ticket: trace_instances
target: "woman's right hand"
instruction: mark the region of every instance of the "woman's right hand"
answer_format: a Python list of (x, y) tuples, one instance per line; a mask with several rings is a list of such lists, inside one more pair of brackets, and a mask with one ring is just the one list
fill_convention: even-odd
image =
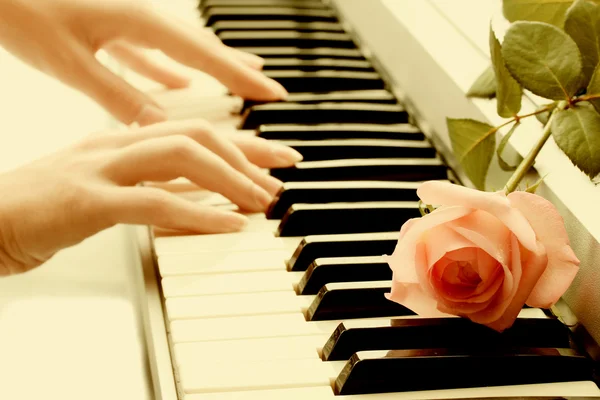
[(221, 233), (238, 231), (245, 225), (246, 217), (235, 212), (200, 205), (157, 187), (137, 186), (142, 181), (168, 181), (182, 176), (201, 187), (224, 195), (243, 210), (260, 213), (266, 209), (282, 183), (260, 169), (290, 166), (301, 159), (300, 155), (290, 148), (247, 135), (225, 136), (216, 134), (206, 121), (187, 121), (165, 122), (141, 128), (93, 135), (75, 145), (0, 176), (0, 276), (27, 271), (45, 262), (61, 249), (75, 244), (96, 233), (119, 223), (152, 225), (163, 228), (198, 233)]

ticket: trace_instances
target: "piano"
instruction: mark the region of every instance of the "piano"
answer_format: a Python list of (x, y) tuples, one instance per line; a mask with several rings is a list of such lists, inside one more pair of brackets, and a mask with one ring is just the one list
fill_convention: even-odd
[[(286, 183), (266, 214), (250, 215), (250, 223), (243, 232), (223, 235), (172, 235), (146, 228), (139, 229), (139, 245), (144, 257), (143, 282), (146, 330), (156, 395), (162, 400), (354, 399), (547, 398), (600, 399), (595, 372), (596, 342), (600, 335), (596, 302), (589, 310), (580, 305), (593, 286), (581, 280), (597, 278), (597, 264), (583, 256), (581, 278), (553, 310), (524, 308), (514, 326), (501, 335), (459, 318), (424, 319), (383, 297), (390, 287), (391, 272), (380, 255), (392, 253), (401, 223), (419, 215), (415, 190), (421, 180), (439, 179), (470, 184), (451, 155), (445, 124), (446, 116), (477, 117), (497, 121), (491, 102), (467, 100), (464, 94), (473, 78), (487, 65), (487, 40), (474, 44), (456, 24), (452, 1), (282, 0), (202, 0), (196, 17), (226, 44), (265, 57), (265, 73), (283, 84), (291, 94), (285, 102), (265, 104), (229, 100), (222, 113), (209, 110), (216, 125), (288, 144), (302, 153), (305, 159), (294, 167), (269, 171)], [(189, 112), (203, 114), (182, 93), (176, 100), (171, 92), (162, 102), (174, 117), (187, 117)], [(553, 178), (545, 183), (545, 193), (568, 215), (579, 207), (568, 210)], [(232, 207), (224, 198), (197, 191), (187, 194), (216, 207)], [(494, 170), (491, 186), (501, 187), (504, 176)], [(476, 8), (494, 7), (492, 2), (470, 2)], [(518, 143), (513, 155), (526, 151), (526, 143)], [(568, 222), (571, 233), (580, 222), (573, 217)], [(535, 99), (526, 98), (524, 108), (535, 107)], [(540, 127), (531, 124), (527, 127), (534, 136)]]

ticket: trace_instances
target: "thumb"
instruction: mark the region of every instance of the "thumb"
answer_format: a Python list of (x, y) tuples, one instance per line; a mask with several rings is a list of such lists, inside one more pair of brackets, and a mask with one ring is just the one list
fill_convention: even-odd
[(97, 102), (117, 119), (126, 124), (130, 124), (136, 122), (141, 126), (147, 125), (167, 120), (167, 114), (156, 102), (105, 67), (95, 57), (91, 56), (84, 61), (84, 66), (82, 75), (79, 79), (79, 89)]

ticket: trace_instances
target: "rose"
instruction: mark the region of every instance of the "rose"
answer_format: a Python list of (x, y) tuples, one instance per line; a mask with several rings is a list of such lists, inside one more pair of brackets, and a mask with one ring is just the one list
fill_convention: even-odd
[(571, 249), (562, 218), (551, 203), (538, 195), (525, 192), (512, 192), (508, 196), (501, 192), (482, 192), (446, 182), (430, 181), (422, 184), (417, 191), (419, 198), (426, 204), (440, 205), (436, 210), (422, 217), (409, 220), (402, 226), (396, 248), (387, 260), (393, 272), (393, 283), (388, 298), (426, 317), (444, 316), (448, 314), (461, 316), (499, 331), (511, 326), (525, 303), (531, 307), (550, 308), (569, 287), (578, 270), (579, 261)]

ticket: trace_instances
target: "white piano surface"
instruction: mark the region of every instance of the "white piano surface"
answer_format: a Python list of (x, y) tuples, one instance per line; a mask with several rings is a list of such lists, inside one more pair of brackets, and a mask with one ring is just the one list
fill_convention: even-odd
[[(133, 239), (128, 228), (117, 226), (61, 252), (42, 267), (23, 275), (0, 279), (0, 399), (115, 399), (142, 400), (154, 398), (151, 391), (135, 285), (134, 271), (139, 267), (139, 257), (131, 243)], [(0, 49), (0, 171), (4, 171), (70, 144), (89, 133), (116, 126), (111, 118), (89, 99), (22, 64)], [(464, 31), (469, 33), (478, 46), (487, 43), (487, 22), (463, 24), (464, 18), (476, 8), (483, 13), (495, 9), (489, 5), (497, 0), (404, 0), (397, 3), (397, 7), (411, 3), (438, 7), (452, 16), (452, 21)], [(597, 250), (597, 241), (584, 236), (594, 249), (578, 255), (590, 262)], [(173, 7), (189, 11), (194, 0), (169, 1)], [(527, 139), (514, 143), (518, 150), (526, 149)], [(463, 87), (476, 76), (464, 76)], [(486, 53), (482, 53), (480, 69), (486, 64)], [(485, 115), (491, 118), (491, 106)], [(586, 279), (595, 275), (589, 270)], [(583, 283), (582, 289), (592, 290)]]

